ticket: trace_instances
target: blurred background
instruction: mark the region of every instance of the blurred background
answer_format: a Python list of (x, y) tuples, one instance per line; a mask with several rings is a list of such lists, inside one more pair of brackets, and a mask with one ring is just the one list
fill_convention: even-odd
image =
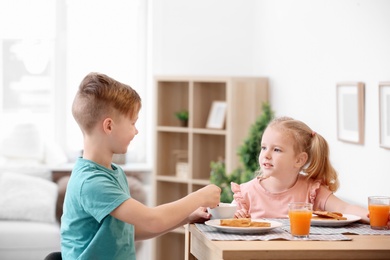
[[(71, 116), (70, 106), (80, 81), (90, 71), (103, 72), (134, 87), (143, 97), (143, 106), (138, 127), (140, 132), (126, 155), (128, 163), (143, 163), (153, 167), (154, 111), (153, 75), (260, 76), (269, 78), (271, 107), (277, 115), (288, 115), (304, 121), (328, 140), (331, 148), (331, 160), (340, 174), (341, 188), (336, 194), (352, 202), (366, 206), (368, 195), (388, 195), (390, 179), (389, 150), (379, 146), (379, 107), (378, 86), (380, 82), (390, 81), (390, 17), (388, 13), (390, 2), (385, 0), (301, 0), (195, 1), (166, 0), (162, 1), (122, 0), (105, 1), (101, 0), (33, 0), (0, 0), (0, 54), (2, 62), (0, 71), (1, 87), (0, 110), (1, 132), (12, 131), (12, 125), (25, 121), (37, 122), (45, 137), (54, 139), (71, 159), (80, 152), (82, 144), (81, 135)], [(365, 83), (365, 102), (364, 143), (359, 145), (339, 141), (337, 134), (336, 83), (348, 81)]]

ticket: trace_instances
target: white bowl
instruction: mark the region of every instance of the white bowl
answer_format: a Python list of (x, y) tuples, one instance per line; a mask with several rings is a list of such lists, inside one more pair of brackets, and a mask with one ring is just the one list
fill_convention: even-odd
[(211, 219), (227, 219), (234, 218), (234, 215), (237, 209), (237, 205), (228, 203), (219, 203), (219, 206), (218, 206), (214, 208), (208, 208), (207, 210), (210, 215), (211, 213)]

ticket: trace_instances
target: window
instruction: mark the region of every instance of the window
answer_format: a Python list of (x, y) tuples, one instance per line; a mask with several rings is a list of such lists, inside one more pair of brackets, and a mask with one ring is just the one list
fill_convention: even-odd
[(1, 48), (2, 63), (0, 75), (2, 88), (1, 88), (0, 113), (2, 122), (7, 122), (7, 127), (4, 127), (0, 130), (3, 135), (12, 130), (14, 124), (30, 121), (40, 122), (39, 125), (49, 133), (54, 133), (54, 125), (50, 123), (54, 109), (53, 97), (54, 61), (55, 27), (55, 2), (48, 0), (39, 0), (35, 2), (24, 0), (17, 0), (15, 1), (2, 1), (0, 5), (2, 12), (0, 24), (1, 40), (0, 44)]
[[(71, 105), (79, 84), (84, 76), (91, 71), (102, 72), (120, 81), (130, 85), (138, 91), (143, 100), (143, 107), (137, 126), (140, 132), (128, 149), (127, 162), (148, 163), (146, 141), (147, 120), (145, 115), (147, 111), (146, 99), (147, 89), (146, 57), (147, 1), (137, 0), (117, 0), (113, 1), (97, 0), (33, 0), (16, 0), (12, 1), (1, 1), (0, 6), (2, 13), (0, 17), (0, 55), (3, 59), (0, 74), (1, 84), (0, 119), (10, 125), (32, 121), (36, 123), (45, 137), (54, 139), (70, 157), (82, 150), (82, 138), (81, 133), (71, 114)], [(3, 127), (1, 134), (7, 133)]]

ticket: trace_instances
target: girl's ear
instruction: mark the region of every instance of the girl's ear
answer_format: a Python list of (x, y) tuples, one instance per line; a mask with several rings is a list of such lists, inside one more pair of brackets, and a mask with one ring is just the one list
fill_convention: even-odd
[(112, 131), (112, 127), (113, 121), (111, 118), (106, 118), (105, 120), (104, 118), (103, 125), (103, 131), (107, 134), (108, 134)]
[(299, 168), (303, 167), (306, 163), (308, 159), (308, 156), (306, 152), (301, 152), (296, 158), (296, 163)]

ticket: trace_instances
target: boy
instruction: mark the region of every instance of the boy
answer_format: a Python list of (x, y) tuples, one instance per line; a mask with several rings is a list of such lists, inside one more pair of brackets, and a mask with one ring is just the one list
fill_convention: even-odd
[(127, 85), (121, 83), (103, 74), (95, 73), (90, 73), (83, 80), (75, 97), (72, 108), (72, 113), (83, 134), (84, 142), (83, 157), (78, 159), (72, 172), (67, 188), (64, 204), (64, 211), (61, 221), (61, 227), (62, 259), (135, 259), (135, 252), (134, 241), (155, 237), (186, 223), (207, 219), (211, 216), (206, 213), (204, 207), (215, 207), (220, 201), (220, 189), (214, 185), (209, 185), (179, 200), (152, 208), (146, 206), (131, 198), (126, 178), (122, 169), (111, 162), (113, 154), (125, 154), (128, 146), (138, 132), (136, 124), (141, 106), (141, 100), (137, 92)]

